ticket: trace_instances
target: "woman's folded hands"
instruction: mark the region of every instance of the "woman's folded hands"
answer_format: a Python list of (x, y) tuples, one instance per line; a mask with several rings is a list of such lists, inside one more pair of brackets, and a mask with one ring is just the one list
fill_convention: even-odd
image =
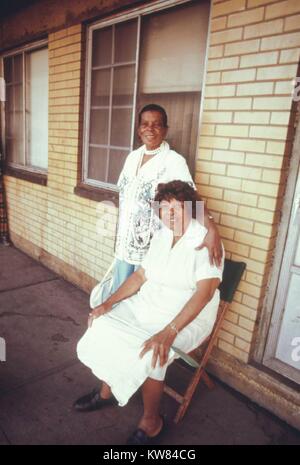
[(159, 359), (160, 366), (163, 366), (167, 362), (170, 349), (175, 339), (177, 334), (168, 326), (161, 331), (155, 334), (150, 338), (143, 343), (143, 349), (140, 354), (141, 359), (148, 351), (153, 350), (152, 362), (151, 365), (153, 369), (156, 367), (157, 360)]

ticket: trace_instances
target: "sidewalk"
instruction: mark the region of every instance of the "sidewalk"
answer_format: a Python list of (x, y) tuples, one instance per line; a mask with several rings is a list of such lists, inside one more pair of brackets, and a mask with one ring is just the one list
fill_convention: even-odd
[[(80, 414), (72, 411), (72, 404), (75, 399), (97, 385), (97, 379), (76, 359), (76, 343), (85, 330), (88, 310), (88, 295), (64, 280), (14, 247), (0, 246), (0, 336), (6, 340), (7, 362), (0, 362), (0, 444), (94, 444), (113, 445), (124, 444), (129, 433), (135, 428), (142, 411), (141, 395), (137, 393), (124, 408), (108, 407), (102, 411)], [(163, 409), (171, 423), (162, 443), (167, 445), (238, 444), (300, 444), (300, 433), (226, 386), (216, 381), (216, 388), (209, 392), (204, 385), (199, 386), (187, 414), (179, 425), (173, 427), (172, 420), (176, 406), (172, 399), (165, 397), (163, 401)]]

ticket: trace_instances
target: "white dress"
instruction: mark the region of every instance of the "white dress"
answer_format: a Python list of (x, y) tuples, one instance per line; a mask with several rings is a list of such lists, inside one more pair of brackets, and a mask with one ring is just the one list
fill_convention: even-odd
[[(147, 280), (140, 289), (138, 293), (114, 306), (111, 316), (122, 319), (125, 324), (111, 318), (109, 313), (96, 319), (78, 343), (77, 350), (79, 359), (92, 370), (95, 375), (109, 385), (120, 406), (125, 405), (129, 399), (148, 377), (159, 380), (164, 380), (167, 367), (177, 356), (174, 351), (170, 350), (167, 364), (160, 368), (159, 361), (155, 368), (151, 368), (152, 351), (148, 351), (143, 358), (139, 358), (143, 342), (162, 329), (179, 313), (195, 291), (197, 281), (210, 278), (222, 278), (224, 258), (220, 267), (210, 266), (207, 247), (196, 252), (195, 247), (201, 243), (207, 232), (206, 228), (196, 221), (192, 220), (183, 236), (172, 248), (173, 232), (164, 226), (154, 234), (149, 250), (141, 265), (144, 269)], [(186, 353), (192, 351), (210, 334), (216, 318), (219, 302), (219, 290), (217, 289), (212, 299), (202, 310), (197, 317), (178, 334), (173, 345)]]
[(163, 141), (160, 147), (160, 152), (143, 165), (139, 166), (145, 151), (144, 145), (129, 154), (126, 160), (118, 181), (119, 197), (119, 212), (118, 229), (116, 238), (115, 253), (116, 258), (123, 260), (130, 264), (139, 265), (143, 259), (148, 250), (153, 232), (158, 229), (159, 225), (151, 207), (151, 202), (154, 198), (157, 186), (160, 182), (165, 183), (175, 180), (181, 180), (190, 183), (195, 189), (195, 186), (191, 176), (185, 158), (169, 148), (169, 144)]

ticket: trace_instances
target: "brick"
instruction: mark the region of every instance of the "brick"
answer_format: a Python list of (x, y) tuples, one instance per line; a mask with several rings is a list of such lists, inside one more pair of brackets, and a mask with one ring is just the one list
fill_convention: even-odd
[[(205, 173), (199, 172), (198, 170), (195, 175), (195, 183), (201, 185), (205, 184), (209, 184), (210, 175)], [(198, 166), (197, 162), (196, 164), (196, 168)]]
[(295, 80), (291, 79), (287, 81), (280, 81), (275, 84), (275, 94), (282, 94), (289, 95), (293, 94), (295, 85), (294, 86), (294, 81)]
[(248, 135), (248, 126), (244, 125), (230, 125), (232, 124), (222, 125), (221, 124), (216, 126), (216, 135), (221, 136), (235, 137), (233, 136), (247, 137)]
[(231, 140), (230, 148), (234, 150), (238, 150), (240, 151), (242, 150), (252, 152), (263, 152), (264, 154), (265, 148), (265, 141), (258, 140), (240, 139), (235, 139)]
[(284, 50), (283, 49), (280, 53), (280, 63), (289, 63), (291, 62), (298, 63), (299, 59), (300, 51), (300, 47), (292, 49)]
[(246, 329), (240, 327), (225, 320), (224, 321), (222, 325), (222, 328), (227, 331), (237, 336), (238, 336), (247, 341), (251, 341), (252, 336), (251, 332)]
[(265, 237), (272, 237), (274, 233), (274, 227), (270, 225), (268, 225), (261, 223), (256, 223), (254, 226), (254, 233)]
[(229, 190), (224, 192), (224, 200), (227, 200), (234, 203), (239, 204), (251, 206), (256, 206), (257, 204), (257, 196), (252, 194), (247, 194), (231, 190), (229, 192)]
[(234, 324), (237, 324), (238, 322), (238, 315), (230, 310), (227, 310), (225, 316), (225, 320), (226, 320)]
[(208, 72), (206, 75), (206, 84), (219, 84), (221, 81), (221, 73), (219, 72)]
[(259, 306), (259, 300), (256, 298), (250, 296), (246, 294), (244, 294), (242, 300), (243, 304), (244, 304), (249, 307), (255, 310), (257, 310)]
[(210, 44), (213, 45), (224, 44), (230, 42), (237, 41), (242, 39), (242, 33), (243, 29), (241, 28), (235, 28), (233, 29), (226, 29), (225, 31), (217, 32), (212, 32), (210, 36)]
[(245, 244), (251, 246), (255, 246), (256, 248), (260, 248), (264, 250), (268, 247), (269, 243), (269, 239), (264, 237), (257, 236), (252, 233), (250, 234), (246, 232), (236, 231), (235, 232), (234, 240), (240, 243)]
[(240, 61), (240, 68), (249, 67), (264, 66), (268, 65), (277, 64), (278, 60), (279, 52), (275, 51), (271, 51), (273, 52), (267, 52), (251, 54), (241, 56)]
[(266, 12), (265, 14), (267, 19), (285, 16), (295, 13), (300, 12), (300, 4), (298, 0), (286, 0), (281, 2), (280, 2), (266, 7)]
[(219, 45), (217, 46), (210, 46), (209, 49), (208, 53), (209, 59), (218, 58), (223, 56), (224, 47), (223, 45)]
[(240, 360), (247, 365), (249, 357), (247, 353), (241, 350), (236, 347), (234, 347), (230, 344), (220, 339), (218, 341), (218, 347), (223, 351), (231, 355)]
[(271, 119), (270, 124), (277, 124), (284, 125), (288, 125), (291, 115), (287, 112), (288, 111), (284, 112), (276, 111), (278, 112), (273, 112), (271, 115)]
[(246, 153), (246, 157), (245, 161), (246, 165), (256, 166), (270, 168), (274, 168), (280, 169), (282, 165), (282, 159), (281, 157), (262, 154), (250, 153)]
[(249, 352), (251, 347), (249, 343), (237, 337), (235, 339), (235, 346), (240, 349), (246, 352)]
[(254, 97), (253, 102), (253, 109), (256, 110), (290, 110), (292, 102), (292, 98), (291, 96), (289, 97)]
[(285, 140), (287, 136), (287, 127), (271, 126), (265, 126), (259, 125), (261, 126), (250, 126), (249, 138), (250, 137), (257, 138), (276, 139), (281, 140)]
[(256, 79), (259, 80), (266, 80), (287, 79), (291, 79), (295, 77), (297, 70), (297, 69), (296, 65), (284, 65), (280, 66), (271, 66), (263, 68), (263, 67), (258, 69), (257, 71), (257, 75)]
[[(241, 218), (229, 215), (223, 214), (222, 214), (220, 219), (220, 223), (227, 226), (230, 226), (237, 230), (241, 230), (245, 231), (252, 232), (253, 228), (253, 222), (248, 220), (241, 219)], [(225, 197), (224, 195), (224, 200), (228, 200)]]
[(57, 50), (55, 49), (63, 48), (69, 45), (72, 45), (78, 43), (82, 43), (82, 37), (81, 33), (79, 33), (71, 36), (67, 36), (63, 38), (58, 40), (54, 40), (49, 36), (49, 41), (48, 46), (50, 51)]
[(224, 83), (229, 83), (238, 82), (236, 83), (247, 81), (253, 81), (255, 78), (256, 73), (256, 69), (244, 69), (246, 70), (226, 71), (222, 72), (221, 78), (221, 82)]
[(218, 225), (218, 229), (221, 236), (223, 238), (231, 239), (232, 240), (234, 236), (234, 230), (230, 228), (225, 227)]
[(272, 224), (274, 216), (273, 212), (264, 210), (262, 210), (259, 208), (250, 207), (244, 206), (239, 206), (238, 211), (238, 216), (250, 220), (265, 222), (265, 223)]
[(212, 59), (208, 60), (207, 69), (209, 71), (215, 71), (231, 69), (237, 69), (239, 64), (239, 57), (230, 57), (228, 58), (224, 58)]
[(202, 135), (214, 135), (215, 131), (215, 125), (209, 124), (202, 124), (201, 127), (200, 131)]
[[(231, 307), (235, 312), (244, 317), (247, 318), (252, 321), (255, 321), (257, 314), (257, 312), (251, 308), (248, 307), (240, 303), (233, 302), (231, 305)], [(248, 261), (247, 258), (246, 261)]]
[(214, 150), (212, 154), (212, 159), (216, 161), (230, 163), (243, 163), (244, 161), (244, 153), (242, 152), (233, 151), (225, 150)]
[(200, 149), (198, 152), (198, 160), (211, 160), (212, 156), (212, 150), (210, 149)]
[[(252, 247), (250, 251), (250, 258), (252, 258), (263, 263), (264, 263), (269, 259), (270, 253), (270, 252), (262, 250), (255, 248)], [(257, 295), (249, 293), (251, 295), (258, 298), (260, 296), (258, 295)]]
[(225, 29), (226, 25), (227, 19), (226, 17), (220, 17), (222, 18), (213, 19), (211, 22), (211, 30), (212, 32), (220, 30)]
[(218, 110), (250, 110), (251, 108), (251, 98), (248, 98), (241, 97), (237, 98), (220, 98), (218, 104)]
[(267, 143), (266, 152), (272, 154), (274, 154), (283, 155), (285, 151), (285, 145), (287, 145), (283, 142), (272, 141), (268, 141)]
[[(241, 281), (239, 288), (241, 292), (248, 294), (251, 296), (258, 298), (259, 298), (262, 292), (262, 288), (255, 286), (244, 281)], [(260, 251), (263, 253), (264, 253), (264, 251)]]
[(239, 84), (237, 87), (237, 96), (242, 96), (247, 95), (251, 96), (256, 95), (263, 95), (272, 94), (273, 92), (273, 82), (264, 82), (262, 83), (255, 83)]
[(218, 16), (226, 15), (235, 12), (245, 10), (246, 6), (246, 0), (230, 0), (217, 4), (213, 4), (212, 9), (212, 18), (214, 18)]
[(228, 44), (225, 45), (224, 55), (226, 56), (235, 55), (241, 55), (249, 53), (253, 53), (259, 50), (259, 47), (260, 41), (256, 39), (252, 40), (246, 40), (238, 42), (235, 42)]
[(242, 180), (242, 190), (245, 192), (255, 193), (272, 197), (277, 197), (278, 191), (278, 185), (276, 185), (269, 183), (263, 182), (265, 183), (256, 182), (248, 180)]
[(270, 113), (268, 112), (264, 112), (260, 111), (260, 112), (249, 111), (247, 112), (235, 112), (234, 115), (234, 123), (240, 123), (249, 124), (253, 123), (258, 124), (264, 124), (269, 123), (270, 117)]
[(256, 37), (260, 37), (277, 34), (282, 33), (284, 24), (283, 19), (279, 19), (277, 20), (265, 22), (267, 21), (265, 21), (255, 25), (245, 27), (244, 37), (247, 39)]
[(296, 33), (283, 34), (276, 36), (265, 38), (262, 39), (261, 46), (261, 50), (279, 50), (285, 48), (299, 47), (300, 45), (300, 32), (294, 32)]
[(205, 98), (204, 105), (204, 111), (211, 110), (217, 110), (218, 102), (219, 101), (215, 98)]
[(222, 199), (223, 195), (223, 191), (222, 189), (210, 186), (199, 185), (199, 190), (200, 196), (204, 196), (205, 198), (209, 198)]
[(237, 13), (230, 15), (229, 14), (227, 26), (230, 27), (243, 26), (248, 24), (255, 23), (262, 21), (264, 14), (264, 8), (258, 8), (239, 13)]
[(233, 113), (231, 112), (220, 112), (222, 111), (216, 112), (211, 112), (207, 111), (203, 113), (203, 122), (206, 123), (231, 123), (232, 121), (232, 117)]
[[(209, 199), (208, 202), (208, 208), (216, 211), (217, 212), (222, 212), (232, 214), (236, 214), (237, 212), (237, 205), (226, 202), (224, 202), (220, 200), (213, 199)], [(215, 186), (218, 187), (218, 185)]]
[(227, 188), (230, 187), (230, 189), (240, 190), (241, 186), (241, 179), (239, 179), (231, 177), (226, 176), (212, 175), (210, 180), (211, 184), (218, 186)]
[(234, 96), (235, 94), (235, 85), (218, 85), (216, 86), (206, 86), (206, 88), (205, 93), (206, 97), (225, 97)]
[(226, 331), (222, 330), (219, 330), (218, 335), (219, 338), (229, 343), (233, 344), (235, 336), (231, 334)]
[(284, 29), (285, 31), (298, 30), (299, 30), (300, 18), (300, 14), (296, 15), (295, 15), (285, 18), (285, 22)]
[(273, 183), (278, 185), (280, 183), (281, 175), (282, 175), (281, 171), (277, 170), (264, 170), (263, 173), (262, 180), (266, 182)]
[(250, 250), (249, 246), (242, 244), (237, 243), (237, 242), (226, 239), (223, 239), (224, 247), (227, 252), (233, 252), (240, 255), (244, 257), (248, 257), (249, 255)]
[(261, 179), (262, 171), (260, 168), (256, 168), (244, 166), (236, 165), (229, 165), (227, 168), (227, 175), (230, 176), (237, 177), (243, 179), (248, 179), (257, 180), (257, 181)]
[(225, 174), (226, 166), (225, 164), (216, 163), (212, 162), (203, 162), (205, 161), (201, 162), (201, 170), (204, 172), (218, 174)]
[(229, 140), (228, 138), (218, 137), (200, 136), (199, 146), (203, 147), (212, 148), (227, 149), (229, 146)]
[(260, 196), (259, 199), (258, 203), (258, 207), (264, 209), (269, 210), (273, 212), (275, 210), (277, 202), (277, 199), (274, 199), (267, 197)]
[(274, 0), (248, 0), (248, 8), (250, 8), (258, 6), (265, 5), (270, 3), (274, 3)]

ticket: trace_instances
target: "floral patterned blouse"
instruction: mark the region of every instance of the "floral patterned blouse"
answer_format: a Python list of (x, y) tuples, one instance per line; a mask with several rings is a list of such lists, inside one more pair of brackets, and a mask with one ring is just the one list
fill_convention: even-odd
[(165, 183), (175, 180), (181, 180), (189, 183), (195, 186), (189, 171), (186, 161), (183, 156), (170, 149), (169, 144), (164, 140), (160, 147), (160, 152), (140, 167), (145, 150), (144, 145), (129, 154), (126, 160), (117, 184), (119, 189), (119, 215), (115, 254), (116, 258), (127, 262), (136, 265), (140, 264), (149, 248), (151, 239), (155, 230), (159, 229), (160, 225), (159, 218), (155, 215), (150, 203), (154, 200), (154, 198), (157, 186), (160, 182)]

